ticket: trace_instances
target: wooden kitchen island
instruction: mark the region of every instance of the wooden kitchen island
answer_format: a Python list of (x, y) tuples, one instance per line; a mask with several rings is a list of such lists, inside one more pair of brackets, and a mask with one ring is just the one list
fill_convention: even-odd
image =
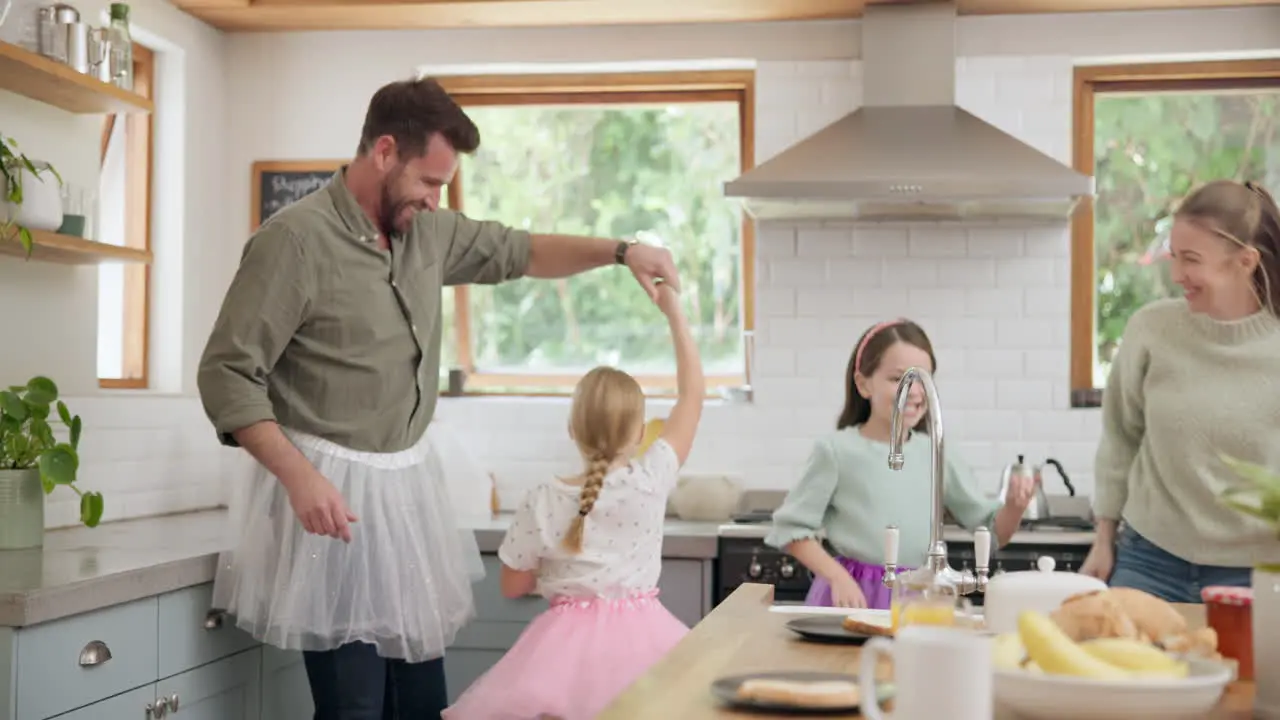
[[(597, 718), (601, 720), (646, 720), (650, 718), (677, 718), (684, 720), (785, 717), (742, 713), (725, 708), (710, 694), (710, 684), (720, 677), (756, 672), (809, 670), (858, 674), (860, 648), (848, 645), (825, 645), (801, 641), (784, 626), (795, 614), (769, 612), (773, 594), (772, 585), (748, 584), (743, 585), (692, 629), (688, 636), (662, 661), (628, 689)], [(1211, 720), (1247, 720), (1252, 717), (1253, 683), (1238, 682), (1231, 685)], [(1205, 623), (1202, 605), (1178, 606), (1196, 627)], [(891, 678), (891, 666), (884, 662), (877, 675)]]

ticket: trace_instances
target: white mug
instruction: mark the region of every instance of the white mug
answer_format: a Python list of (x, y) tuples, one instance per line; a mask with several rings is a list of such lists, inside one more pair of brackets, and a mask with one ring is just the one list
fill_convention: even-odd
[[(990, 636), (963, 629), (922, 625), (910, 625), (899, 629), (894, 640), (875, 638), (863, 645), (860, 662), (861, 712), (869, 720), (892, 718), (903, 720), (990, 720), (993, 716), (993, 682), (992, 641)], [(895, 712), (885, 715), (876, 704), (876, 667), (881, 654), (891, 657), (894, 665)]]

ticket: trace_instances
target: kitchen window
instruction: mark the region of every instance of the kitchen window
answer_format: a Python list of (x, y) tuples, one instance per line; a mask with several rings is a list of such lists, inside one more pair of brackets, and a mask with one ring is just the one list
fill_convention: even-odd
[(1080, 67), (1075, 70), (1074, 167), (1096, 178), (1096, 199), (1082, 201), (1072, 222), (1072, 279), (1071, 374), (1073, 406), (1096, 406), (1127, 321), (1138, 308), (1154, 300), (1179, 295), (1163, 259), (1171, 215), (1180, 199), (1196, 186), (1213, 179), (1228, 178), (1262, 183), (1274, 191), (1280, 190), (1280, 60), (1260, 60)]
[[(97, 195), (99, 242), (145, 250), (151, 249), (150, 233), (153, 123), (151, 114), (106, 115), (102, 132), (101, 165)], [(149, 263), (100, 264), (98, 296), (98, 385), (103, 388), (147, 388), (148, 382)], [(154, 100), (154, 57), (152, 51), (135, 43), (133, 47), (134, 92)]]
[[(698, 340), (710, 387), (741, 385), (746, 381), (747, 338), (752, 328), (753, 230), (735, 202), (723, 196), (722, 184), (752, 166), (753, 73), (747, 71), (446, 77), (439, 79), (480, 127), (482, 142), (476, 154), (462, 159), (458, 175), (448, 189), (447, 205), (478, 218), (496, 220), (532, 231), (622, 238), (634, 235), (669, 247), (680, 270), (686, 309)], [(446, 293), (445, 315), (453, 330), (445, 345), (442, 365), (467, 371), (467, 392), (507, 394), (566, 394), (585, 370), (600, 364), (617, 364), (632, 372), (651, 394), (675, 392), (673, 353), (666, 322), (625, 268), (607, 268), (560, 281), (522, 280), (495, 286), (463, 286)]]

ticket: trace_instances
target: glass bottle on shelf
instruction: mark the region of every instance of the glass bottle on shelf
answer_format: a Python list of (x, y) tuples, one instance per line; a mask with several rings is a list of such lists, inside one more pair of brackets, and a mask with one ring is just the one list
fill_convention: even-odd
[(114, 84), (122, 89), (133, 90), (133, 73), (132, 42), (129, 27), (129, 18), (130, 8), (128, 4), (119, 2), (110, 4), (110, 22), (109, 29), (111, 74)]

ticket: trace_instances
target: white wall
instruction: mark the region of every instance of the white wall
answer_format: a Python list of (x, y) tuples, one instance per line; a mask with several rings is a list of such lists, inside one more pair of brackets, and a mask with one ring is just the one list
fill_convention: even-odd
[[(86, 417), (84, 482), (108, 492), (109, 515), (116, 518), (196, 507), (224, 498), (222, 478), (239, 454), (217, 449), (194, 394), (194, 366), (247, 234), (250, 165), (254, 160), (345, 157), (352, 152), (368, 97), (377, 87), (424, 64), (540, 62), (618, 62), (744, 58), (759, 61), (757, 156), (761, 160), (859, 103), (858, 22), (622, 28), (248, 34), (223, 37), (172, 10), (163, 0), (147, 0), (135, 7), (135, 24), (171, 42), (179, 63), (160, 62), (161, 92), (179, 105), (156, 113), (159, 124), (156, 219), (157, 289), (153, 296), (153, 364), (165, 393), (94, 393), (94, 272), (0, 260), (0, 304), (34, 308), (22, 317), (0, 312), (0, 337), (25, 337), (24, 351), (0, 354), (0, 380), (45, 370), (76, 395), (74, 407)], [(907, 313), (927, 323), (939, 347), (948, 424), (958, 448), (993, 488), (999, 466), (1015, 452), (1059, 457), (1087, 490), (1097, 413), (1067, 410), (1066, 240), (1064, 233), (1027, 235), (945, 227), (932, 235), (893, 227), (877, 232), (765, 228), (759, 238), (759, 402), (753, 406), (710, 406), (690, 470), (742, 472), (755, 487), (788, 487), (813, 437), (830, 427), (839, 404), (842, 363), (863, 325), (889, 314)], [(1272, 51), (1280, 31), (1280, 9), (961, 19), (960, 102), (969, 109), (1060, 158), (1068, 157), (1070, 112), (1068, 92), (1072, 62), (1124, 57), (1251, 56)], [(500, 477), (505, 504), (516, 501), (523, 487), (573, 467), (562, 399), (470, 399), (441, 401), (441, 415)], [(83, 183), (96, 173), (98, 125), (0, 93), (4, 129)], [(848, 269), (866, 280), (848, 304), (834, 305), (800, 280), (821, 276), (837, 292)], [(75, 520), (69, 503), (53, 503), (50, 525)]]
[[(83, 416), (81, 485), (106, 493), (108, 518), (154, 514), (219, 503), (224, 494), (221, 466), (224, 458), (202, 418), (195, 395), (191, 358), (199, 351), (244, 238), (233, 239), (223, 211), (231, 202), (224, 188), (226, 131), (226, 37), (179, 11), (163, 0), (131, 2), (135, 37), (157, 51), (157, 93), (152, 240), (158, 263), (153, 268), (151, 369), (158, 392), (99, 392), (96, 379), (97, 270), (0, 258), (0, 339), (0, 383), (19, 383), (38, 373), (55, 378), (72, 409)], [(102, 116), (76, 116), (0, 90), (0, 131), (17, 139), (27, 154), (51, 162), (68, 182), (84, 187), (97, 186)], [(77, 522), (78, 512), (74, 494), (59, 489), (49, 500), (47, 525), (56, 526)], [(88, 22), (105, 22), (106, 1), (90, 0), (75, 3)]]

